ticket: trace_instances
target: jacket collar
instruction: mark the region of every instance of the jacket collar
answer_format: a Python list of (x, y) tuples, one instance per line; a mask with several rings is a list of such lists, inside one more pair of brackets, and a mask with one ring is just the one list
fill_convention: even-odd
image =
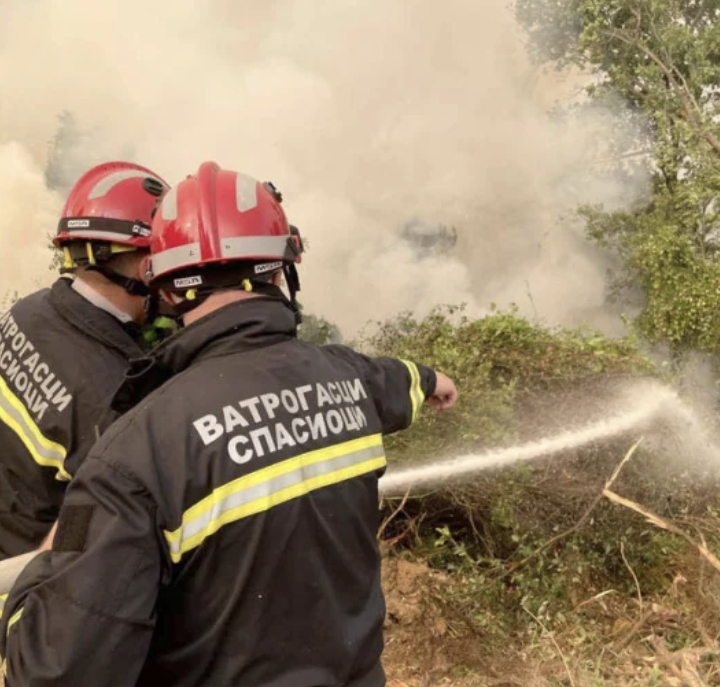
[(118, 320), (124, 324), (133, 321), (132, 317), (118, 308), (108, 299), (100, 293), (95, 290), (90, 284), (78, 276), (71, 283), (73, 290), (78, 293), (95, 306), (111, 314)]
[(202, 359), (264, 347), (294, 338), (297, 333), (295, 315), (281, 300), (271, 297), (262, 296), (237, 302), (222, 307), (181, 330), (158, 346), (150, 355), (132, 361), (124, 382), (113, 399), (112, 407), (120, 413), (126, 412), (141, 400), (172, 377)]
[(87, 335), (101, 343), (108, 348), (115, 350), (128, 360), (144, 355), (143, 349), (138, 342), (140, 333), (139, 327), (133, 323), (125, 325), (107, 312), (97, 307), (79, 293), (74, 290), (71, 281), (66, 278), (58, 278), (50, 289), (49, 299), (51, 304), (66, 321)]

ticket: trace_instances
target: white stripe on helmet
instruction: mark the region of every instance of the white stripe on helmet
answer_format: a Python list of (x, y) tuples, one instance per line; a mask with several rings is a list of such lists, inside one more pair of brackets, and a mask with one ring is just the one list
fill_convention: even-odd
[(240, 212), (245, 212), (256, 207), (258, 203), (257, 192), (257, 181), (243, 174), (238, 173), (236, 179), (236, 195), (237, 207)]
[[(91, 190), (88, 196), (89, 200), (97, 199), (104, 196), (117, 184), (128, 179), (137, 178), (156, 178), (147, 172), (140, 170), (121, 170), (108, 175), (98, 182)], [(160, 183), (160, 180), (155, 179)]]

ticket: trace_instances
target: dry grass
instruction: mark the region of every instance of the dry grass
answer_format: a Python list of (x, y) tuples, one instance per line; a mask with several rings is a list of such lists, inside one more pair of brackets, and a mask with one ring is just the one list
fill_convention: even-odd
[[(550, 629), (535, 614), (526, 632), (507, 636), (504, 643), (487, 642), (485, 637), (470, 634), (441, 600), (443, 586), (453, 583), (447, 576), (439, 576), (420, 564), (389, 559), (385, 561), (385, 580), (389, 611), (386, 632), (385, 662), (390, 687), (428, 687), (432, 685), (453, 685), (461, 687), (717, 687), (720, 683), (720, 646), (717, 635), (698, 614), (693, 595), (677, 577), (663, 598), (622, 598), (615, 594), (597, 595), (585, 601), (561, 623)], [(679, 635), (684, 637), (684, 646), (674, 646)], [(720, 607), (715, 606), (715, 617), (720, 619)]]
[(524, 607), (528, 623), (519, 626), (510, 598), (496, 600), (488, 612), (489, 622), (482, 631), (466, 619), (467, 613), (451, 590), (465, 583), (460, 575), (434, 573), (417, 558), (414, 562), (390, 557), (384, 561), (384, 584), (388, 602), (386, 665), (390, 687), (427, 687), (434, 684), (470, 687), (720, 687), (720, 562), (707, 540), (720, 541), (720, 519), (690, 517), (674, 522), (612, 489), (634, 454), (637, 443), (624, 457), (596, 495), (587, 497), (589, 505), (573, 526), (547, 541), (513, 566), (516, 571), (582, 526), (603, 498), (643, 518), (650, 527), (670, 533), (686, 546), (680, 554), (670, 553), (661, 562), (663, 585), (649, 592), (642, 588), (641, 576), (622, 542), (618, 554), (629, 584), (625, 588), (589, 589), (571, 610), (553, 615)]

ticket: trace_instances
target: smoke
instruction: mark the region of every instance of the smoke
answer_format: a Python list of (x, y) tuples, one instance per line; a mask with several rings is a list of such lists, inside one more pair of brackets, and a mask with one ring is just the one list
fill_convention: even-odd
[[(116, 156), (148, 165), (174, 184), (208, 158), (274, 183), (283, 191), (287, 214), (309, 240), (310, 249), (302, 265), (303, 303), (309, 311), (330, 318), (348, 335), (370, 319), (380, 319), (408, 309), (422, 314), (436, 304), (466, 302), (471, 313), (482, 314), (492, 301), (504, 306), (516, 301), (523, 311), (554, 323), (570, 324), (604, 313), (607, 258), (586, 241), (577, 222), (557, 222), (581, 201), (622, 206), (643, 190), (595, 172), (594, 161), (609, 146), (621, 149), (632, 144), (632, 132), (618, 133), (607, 110), (585, 110), (583, 116), (569, 121), (548, 117), (551, 105), (575, 99), (585, 78), (575, 74), (544, 74), (528, 64), (521, 35), (504, 0), (390, 3), (379, 0), (268, 0), (260, 4), (236, 0), (129, 0), (111, 4), (85, 0), (0, 0), (0, 198), (4, 201), (0, 237), (23, 260), (0, 276), (0, 291), (30, 288), (38, 278), (49, 280), (46, 236), (54, 230), (59, 196), (87, 166)], [(458, 243), (448, 254), (425, 256), (401, 236), (404, 224), (411, 220), (457, 227)]]
[(0, 274), (0, 306), (10, 306), (8, 300), (44, 285), (52, 275), (49, 269), (52, 256), (49, 250), (49, 236), (56, 221), (61, 205), (60, 197), (47, 189), (42, 171), (27, 151), (16, 142), (0, 143), (0, 236), (4, 247), (3, 265)]

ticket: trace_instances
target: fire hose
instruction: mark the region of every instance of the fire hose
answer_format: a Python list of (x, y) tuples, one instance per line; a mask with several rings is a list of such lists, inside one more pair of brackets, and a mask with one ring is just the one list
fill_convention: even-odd
[(38, 555), (39, 551), (31, 551), (31, 552), (0, 561), (0, 597), (9, 593), (23, 569)]

